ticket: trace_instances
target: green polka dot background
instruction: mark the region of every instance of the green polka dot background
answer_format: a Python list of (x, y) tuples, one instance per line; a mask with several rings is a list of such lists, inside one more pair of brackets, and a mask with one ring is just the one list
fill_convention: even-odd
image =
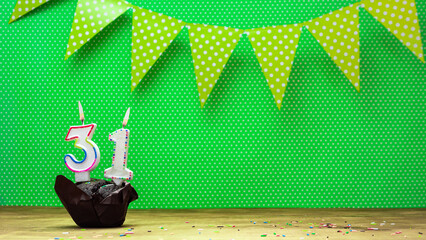
[[(3, 182), (0, 192), (0, 205), (62, 206), (53, 189), (55, 176), (61, 173), (72, 180), (73, 176), (63, 162), (64, 154), (71, 153), (81, 159), (83, 154), (64, 138), (70, 125), (80, 125), (77, 101), (82, 101), (87, 122), (99, 125), (92, 139), (99, 146), (102, 157), (100, 164), (92, 173), (92, 177), (103, 178), (103, 170), (111, 166), (114, 145), (108, 139), (108, 134), (120, 127), (124, 111), (130, 106), (132, 110), (127, 128), (132, 132), (129, 144), (128, 168), (134, 171), (136, 177), (131, 181), (141, 198), (132, 204), (132, 208), (303, 207), (364, 207), (373, 208), (426, 207), (426, 173), (425, 102), (426, 70), (420, 54), (418, 41), (426, 43), (426, 4), (422, 0), (416, 3), (422, 38), (402, 43), (368, 12), (368, 6), (359, 9), (360, 93), (314, 36), (311, 29), (302, 28), (280, 110), (253, 46), (250, 35), (243, 34), (229, 58), (205, 105), (201, 108), (190, 36), (187, 28), (182, 28), (134, 90), (130, 92), (132, 72), (132, 24), (135, 13), (124, 8), (125, 13), (113, 20), (65, 61), (75, 11), (78, 5), (76, 0), (60, 1), (48, 1), (8, 26), (8, 22), (16, 1), (9, 1), (1, 6), (0, 48), (2, 63), (2, 85), (1, 170)], [(190, 23), (214, 25), (236, 29), (248, 29), (302, 23), (356, 3), (352, 1), (247, 1), (223, 2), (211, 1), (195, 4), (191, 1), (128, 1), (132, 4)], [(390, 9), (383, 18), (389, 24), (392, 14)], [(406, 38), (410, 39), (408, 30), (401, 26)]]

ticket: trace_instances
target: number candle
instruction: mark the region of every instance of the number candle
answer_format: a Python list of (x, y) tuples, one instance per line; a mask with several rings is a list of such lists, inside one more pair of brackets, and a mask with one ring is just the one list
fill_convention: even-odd
[(123, 121), (123, 127), (117, 130), (109, 135), (109, 140), (115, 142), (114, 155), (113, 153), (112, 167), (105, 170), (104, 175), (105, 178), (108, 178), (113, 180), (115, 184), (121, 186), (124, 180), (131, 180), (133, 177), (133, 172), (127, 168), (128, 152), (129, 135), (130, 131), (128, 129), (124, 129), (128, 121), (130, 113), (130, 108), (128, 108)]
[(90, 172), (98, 166), (100, 159), (100, 152), (98, 147), (91, 139), (93, 135), (97, 125), (93, 124), (84, 125), (84, 115), (82, 107), (79, 101), (79, 107), (80, 119), (82, 122), (82, 126), (71, 126), (65, 138), (66, 141), (76, 140), (74, 146), (79, 149), (83, 150), (85, 155), (83, 160), (79, 161), (73, 154), (69, 154), (65, 155), (64, 160), (66, 165), (71, 171), (75, 172), (75, 178), (76, 182), (90, 181)]

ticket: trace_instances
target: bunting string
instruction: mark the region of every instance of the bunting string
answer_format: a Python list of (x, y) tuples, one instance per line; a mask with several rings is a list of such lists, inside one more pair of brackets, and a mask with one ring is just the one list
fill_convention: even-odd
[[(331, 59), (359, 93), (360, 89), (360, 45), (359, 22), (359, 8), (362, 7), (387, 29), (421, 61), (425, 62), (415, 0), (365, 0), (340, 9), (303, 23), (243, 30), (226, 27), (189, 23), (133, 5), (123, 0), (79, 0), (75, 12), (65, 56), (65, 61), (104, 28), (128, 10), (133, 9), (132, 29), (131, 80), (130, 88), (132, 92), (140, 84), (147, 73), (184, 27), (188, 29), (197, 87), (199, 94), (200, 106), (203, 108), (229, 59), (243, 34), (247, 35), (278, 108), (280, 109), (290, 77), (293, 63), (303, 27), (307, 28)], [(8, 22), (11, 23), (50, 0), (18, 0)]]

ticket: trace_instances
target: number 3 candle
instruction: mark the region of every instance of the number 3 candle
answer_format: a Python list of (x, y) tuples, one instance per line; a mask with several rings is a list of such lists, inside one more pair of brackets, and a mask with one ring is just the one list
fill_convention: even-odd
[(97, 125), (93, 124), (84, 125), (84, 115), (82, 107), (80, 102), (78, 102), (79, 106), (80, 119), (82, 122), (82, 126), (71, 126), (65, 138), (66, 141), (76, 140), (74, 146), (82, 150), (85, 154), (84, 159), (80, 161), (76, 159), (74, 155), (70, 154), (65, 155), (64, 160), (66, 165), (71, 171), (75, 172), (75, 178), (76, 182), (90, 181), (90, 172), (96, 168), (99, 163), (100, 159), (100, 152), (98, 147), (91, 139), (93, 135)]
[(127, 168), (128, 152), (129, 135), (130, 131), (128, 129), (124, 129), (128, 121), (130, 112), (130, 108), (128, 108), (123, 121), (123, 127), (117, 130), (109, 135), (109, 140), (115, 142), (114, 155), (113, 153), (112, 167), (105, 170), (104, 175), (105, 178), (108, 178), (113, 180), (115, 184), (120, 186), (124, 180), (131, 180), (133, 177), (133, 172)]

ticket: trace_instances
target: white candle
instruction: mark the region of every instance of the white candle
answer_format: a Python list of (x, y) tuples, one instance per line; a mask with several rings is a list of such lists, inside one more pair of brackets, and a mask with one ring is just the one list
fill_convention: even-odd
[(92, 124), (84, 125), (84, 116), (82, 107), (79, 101), (80, 120), (82, 121), (82, 126), (71, 126), (65, 138), (66, 141), (76, 140), (74, 146), (79, 149), (83, 150), (85, 155), (83, 160), (77, 160), (73, 154), (69, 154), (65, 155), (64, 160), (66, 165), (71, 171), (75, 172), (75, 178), (76, 182), (90, 181), (90, 172), (98, 166), (100, 159), (100, 152), (98, 146), (91, 140), (97, 126), (96, 124)]
[(112, 167), (105, 170), (104, 175), (105, 179), (106, 178), (112, 179), (116, 185), (121, 185), (124, 180), (131, 180), (133, 177), (133, 173), (131, 170), (127, 169), (128, 153), (129, 139), (129, 135), (130, 131), (124, 128), (128, 122), (130, 111), (130, 107), (126, 112), (123, 124), (123, 128), (117, 130), (109, 135), (109, 140), (115, 142), (114, 155), (113, 153)]

